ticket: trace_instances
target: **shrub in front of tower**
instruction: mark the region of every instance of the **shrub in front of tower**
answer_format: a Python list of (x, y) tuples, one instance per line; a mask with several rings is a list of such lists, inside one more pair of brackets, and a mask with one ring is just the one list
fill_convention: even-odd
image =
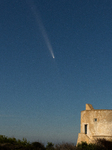
[(105, 150), (111, 150), (112, 148), (112, 141), (104, 139), (97, 139), (96, 142), (97, 145), (101, 147)]
[[(86, 142), (82, 142), (77, 145), (77, 150), (105, 150), (101, 145), (98, 145), (98, 144), (93, 144), (93, 143), (90, 143), (88, 144)], [(107, 149), (106, 149), (107, 150)]]

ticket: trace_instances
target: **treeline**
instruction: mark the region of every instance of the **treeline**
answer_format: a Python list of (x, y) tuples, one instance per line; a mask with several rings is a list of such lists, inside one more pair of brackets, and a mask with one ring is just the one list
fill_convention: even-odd
[(0, 150), (112, 150), (112, 141), (108, 141), (104, 139), (98, 139), (95, 144), (88, 144), (85, 142), (83, 142), (77, 145), (77, 146), (71, 143), (67, 143), (55, 144), (55, 146), (52, 142), (48, 142), (46, 146), (43, 144), (39, 142), (33, 142), (31, 143), (26, 140), (28, 139), (23, 138), (23, 140), (18, 139), (14, 138), (9, 138), (5, 136), (1, 135), (0, 136)]

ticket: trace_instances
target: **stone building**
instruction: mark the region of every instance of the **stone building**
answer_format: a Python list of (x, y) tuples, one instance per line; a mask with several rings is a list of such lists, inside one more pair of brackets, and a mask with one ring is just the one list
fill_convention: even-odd
[(94, 109), (91, 104), (86, 104), (86, 110), (82, 111), (81, 112), (81, 116), (80, 133), (79, 132), (78, 137), (77, 144), (81, 142), (82, 140), (83, 142), (86, 141), (88, 143), (92, 143), (98, 138), (104, 138), (108, 140), (112, 140), (112, 110), (102, 109)]

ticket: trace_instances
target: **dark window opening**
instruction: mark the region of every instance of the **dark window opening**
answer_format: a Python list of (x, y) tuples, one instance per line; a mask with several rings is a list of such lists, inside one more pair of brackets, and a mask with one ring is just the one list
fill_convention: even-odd
[(85, 134), (87, 134), (87, 124), (85, 124)]
[(94, 122), (97, 122), (97, 118), (94, 118)]

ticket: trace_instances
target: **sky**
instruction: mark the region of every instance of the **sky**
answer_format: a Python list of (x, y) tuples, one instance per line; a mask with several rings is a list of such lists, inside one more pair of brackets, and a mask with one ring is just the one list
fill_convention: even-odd
[(92, 104), (95, 109), (112, 109), (112, 0), (37, 0), (1, 0), (0, 3), (0, 134), (5, 135), (9, 137), (26, 138), (30, 141), (53, 142), (55, 143), (60, 142), (69, 142), (76, 143), (77, 138), (80, 131), (80, 112), (85, 109), (85, 104), (87, 103)]

